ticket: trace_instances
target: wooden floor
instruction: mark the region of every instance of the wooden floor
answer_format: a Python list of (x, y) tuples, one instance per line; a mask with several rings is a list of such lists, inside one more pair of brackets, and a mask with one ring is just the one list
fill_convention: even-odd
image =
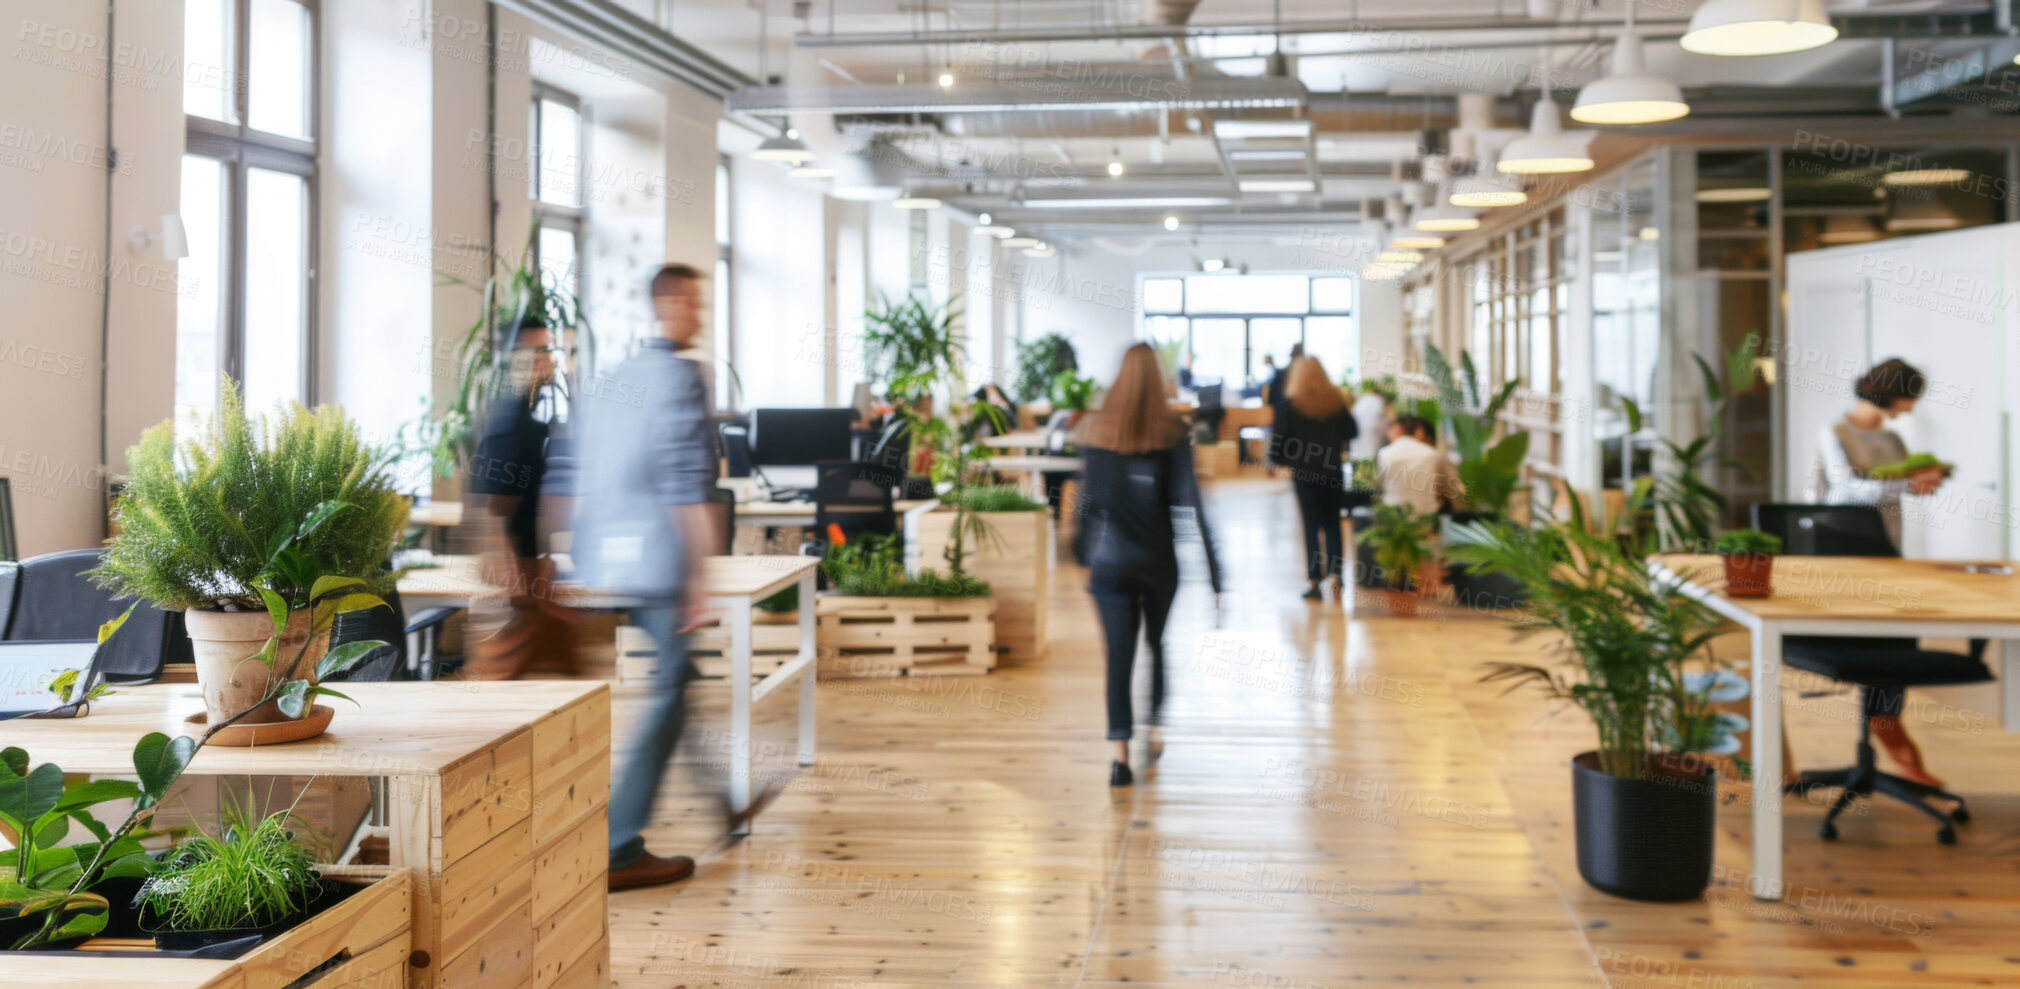
[[(1582, 885), (1573, 862), (1567, 757), (1591, 746), (1591, 729), (1577, 712), (1473, 683), (1480, 662), (1525, 651), (1500, 624), (1464, 613), (1401, 619), (1303, 603), (1295, 514), (1288, 490), (1266, 481), (1226, 481), (1209, 492), (1230, 592), (1220, 627), (1203, 582), (1184, 586), (1169, 635), (1168, 752), (1132, 789), (1107, 788), (1099, 630), (1079, 572), (1063, 552), (1053, 594), (1049, 658), (980, 677), (823, 682), (819, 764), (794, 772), (788, 704), (770, 710), (758, 749), (781, 792), (742, 843), (720, 841), (724, 694), (715, 682), (698, 686), (684, 756), (649, 838), (656, 851), (697, 853), (698, 875), (680, 886), (612, 895), (613, 975), (624, 987), (1197, 985), (1252, 989), (1310, 989), (1385, 981), (1420, 985), (1691, 987), (2020, 985), (2020, 735), (2001, 732), (1989, 692), (1914, 695), (1910, 720), (1935, 770), (1972, 798), (1977, 815), (1957, 847), (1939, 847), (1918, 815), (1886, 803), (1848, 819), (1835, 846), (1813, 837), (1820, 808), (1788, 804), (1788, 901), (1764, 905), (1745, 895), (1748, 825), (1743, 803), (1721, 809), (1716, 885), (1703, 902), (1657, 906), (1616, 900)], [(1800, 764), (1843, 765), (1852, 753), (1851, 696), (1793, 697), (1787, 719)], [(633, 705), (619, 697), (620, 748)]]

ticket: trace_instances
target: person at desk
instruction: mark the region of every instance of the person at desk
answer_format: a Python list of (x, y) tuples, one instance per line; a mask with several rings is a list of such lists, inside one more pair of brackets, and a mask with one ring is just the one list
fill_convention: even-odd
[(1181, 420), (1169, 411), (1159, 359), (1149, 344), (1136, 344), (1125, 353), (1120, 370), (1100, 409), (1083, 419), (1076, 438), (1085, 455), (1083, 508), (1085, 518), (1074, 548), (1090, 571), (1088, 589), (1095, 599), (1106, 642), (1107, 737), (1114, 747), (1110, 786), (1132, 785), (1127, 746), (1133, 732), (1131, 682), (1140, 629), (1148, 643), (1151, 657), (1148, 753), (1154, 762), (1164, 749), (1159, 726), (1164, 693), (1164, 629), (1179, 584), (1172, 511), (1191, 508), (1204, 544), (1208, 575), (1218, 603), (1220, 577), (1194, 471), (1192, 451)]
[(1269, 462), (1289, 469), (1302, 526), (1309, 588), (1302, 596), (1309, 600), (1320, 600), (1329, 581), (1337, 592), (1345, 558), (1341, 515), (1346, 447), (1357, 435), (1357, 426), (1338, 387), (1332, 383), (1319, 359), (1300, 355), (1290, 365), (1285, 376), (1284, 397), (1271, 432)]
[[(1873, 468), (1900, 462), (1910, 456), (1904, 439), (1887, 424), (1898, 416), (1911, 412), (1927, 387), (1927, 379), (1918, 369), (1897, 357), (1872, 366), (1854, 384), (1855, 403), (1845, 416), (1825, 429), (1812, 479), (1811, 497), (1822, 504), (1874, 506), (1879, 510), (1888, 534), (1897, 548), (1901, 545), (1902, 499), (1904, 494), (1928, 495), (1938, 489), (1946, 478), (1945, 468), (1933, 465), (1895, 481), (1871, 478)], [(1873, 688), (1868, 696), (1874, 712), (1869, 726), (1906, 778), (1940, 789), (1944, 783), (1926, 770), (1919, 748), (1900, 721), (1906, 697), (1900, 688)]]
[[(628, 759), (614, 779), (609, 806), (609, 887), (619, 889), (666, 884), (687, 878), (695, 868), (688, 856), (661, 857), (646, 851), (642, 835), (684, 723), (684, 688), (694, 674), (687, 658), (686, 633), (715, 618), (705, 603), (700, 561), (722, 551), (710, 501), (717, 482), (704, 367), (675, 353), (690, 346), (701, 331), (701, 275), (688, 265), (663, 266), (649, 285), (660, 334), (609, 375), (609, 386), (583, 398), (579, 433), (578, 512), (572, 547), (584, 585), (640, 599), (631, 620), (651, 635), (659, 648), (653, 686)], [(643, 396), (637, 408), (623, 400)]]
[(1436, 447), (1436, 426), (1417, 416), (1404, 416), (1392, 422), (1388, 430), (1389, 442), (1378, 452), (1376, 470), (1384, 504), (1407, 506), (1420, 515), (1435, 515), (1444, 506), (1459, 500), (1463, 495), (1456, 471), (1448, 457)]
[(1175, 377), (1176, 382), (1181, 391), (1188, 392), (1195, 391), (1196, 381), (1193, 369), (1194, 356), (1189, 349), (1183, 357), (1182, 365), (1178, 370)]
[(539, 545), (543, 483), (548, 470), (548, 448), (560, 402), (554, 374), (553, 335), (540, 313), (528, 313), (517, 322), (510, 347), (509, 392), (490, 401), (467, 472), (469, 490), (503, 530), (499, 547), (485, 559), (485, 579), (511, 591), (503, 615), (480, 616), (481, 625), (495, 624), (495, 631), (472, 636), (464, 669), (467, 678), (489, 680), (514, 678), (537, 660), (567, 656), (567, 636), (552, 602), (541, 600), (536, 591), (551, 580), (552, 570)]

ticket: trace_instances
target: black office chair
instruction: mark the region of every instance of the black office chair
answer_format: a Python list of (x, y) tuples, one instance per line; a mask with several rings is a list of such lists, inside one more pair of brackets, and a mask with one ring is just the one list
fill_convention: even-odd
[[(100, 549), (84, 549), (45, 554), (21, 562), (14, 576), (13, 604), (1, 639), (20, 641), (96, 639), (100, 625), (124, 613), (132, 599), (116, 599), (82, 575), (100, 562)], [(191, 661), (191, 651), (180, 613), (165, 611), (142, 601), (115, 635), (103, 644), (98, 666), (106, 681), (115, 684), (140, 684), (158, 680), (167, 661)]]
[[(1784, 664), (1860, 687), (1862, 714), (1855, 766), (1839, 769), (1805, 772), (1784, 786), (1784, 792), (1804, 794), (1819, 788), (1841, 789), (1818, 830), (1824, 841), (1837, 839), (1836, 817), (1857, 798), (1881, 792), (1923, 812), (1940, 824), (1937, 837), (1943, 845), (1957, 842), (1953, 824), (1970, 820), (1965, 800), (1952, 792), (1877, 770), (1870, 728), (1874, 715), (1900, 715), (1906, 687), (1978, 683), (1993, 679), (1982, 658), (1987, 640), (1971, 639), (1968, 655), (1922, 649), (1916, 639), (1794, 636), (1783, 638)], [(1785, 556), (1899, 556), (1877, 509), (1866, 506), (1758, 504), (1753, 507), (1753, 527), (1782, 538)], [(1948, 815), (1927, 802), (1932, 798), (1955, 802)]]
[(893, 490), (903, 479), (901, 474), (879, 463), (870, 461), (829, 461), (816, 464), (817, 480), (814, 492), (816, 538), (827, 539), (831, 525), (838, 526), (845, 538), (852, 539), (864, 533), (889, 535), (901, 539), (897, 514), (894, 509)]
[(330, 681), (375, 682), (436, 679), (445, 664), (437, 646), (444, 621), (462, 609), (453, 607), (431, 607), (407, 617), (396, 589), (383, 596), (388, 606), (344, 613), (338, 616), (332, 628), (330, 644), (332, 648), (350, 642), (376, 639), (390, 644), (374, 651), (348, 672), (331, 677)]

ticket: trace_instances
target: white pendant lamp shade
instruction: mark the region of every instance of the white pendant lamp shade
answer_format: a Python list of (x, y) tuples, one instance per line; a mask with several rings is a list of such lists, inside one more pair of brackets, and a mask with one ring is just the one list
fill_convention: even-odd
[(1413, 225), (1416, 230), (1434, 233), (1461, 232), (1477, 229), (1481, 224), (1477, 216), (1464, 208), (1447, 205), (1438, 205), (1419, 211), (1415, 216)]
[(1414, 251), (1434, 250), (1445, 246), (1446, 238), (1432, 234), (1411, 234), (1405, 233), (1394, 237), (1387, 246), (1391, 250)]
[(1503, 151), (1497, 165), (1499, 172), (1515, 174), (1554, 174), (1585, 171), (1594, 168), (1594, 163), (1586, 150), (1585, 141), (1563, 132), (1557, 103), (1546, 95), (1534, 108), (1530, 132), (1512, 141)]
[(1491, 172), (1460, 179), (1455, 182), (1447, 201), (1450, 205), (1468, 208), (1496, 208), (1520, 205), (1528, 201), (1526, 192), (1513, 182), (1499, 177)]
[(1727, 56), (1758, 56), (1803, 51), (1829, 43), (1839, 35), (1826, 13), (1822, 0), (1710, 0), (1696, 11), (1680, 43), (1685, 50), (1700, 54)]
[(798, 139), (797, 132), (789, 129), (783, 134), (765, 140), (750, 154), (754, 160), (800, 165), (815, 160), (816, 154)]
[(1623, 33), (1616, 43), (1607, 75), (1586, 85), (1579, 93), (1569, 115), (1580, 123), (1611, 125), (1651, 123), (1678, 119), (1690, 113), (1678, 84), (1646, 71), (1642, 62), (1640, 39), (1632, 33)]

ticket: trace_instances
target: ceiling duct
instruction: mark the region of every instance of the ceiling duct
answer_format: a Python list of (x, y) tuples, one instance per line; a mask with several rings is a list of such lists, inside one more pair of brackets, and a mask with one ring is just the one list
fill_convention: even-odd
[(1164, 107), (1203, 109), (1290, 109), (1304, 106), (1310, 94), (1295, 79), (1222, 77), (1158, 80), (1146, 86), (1140, 79), (1107, 80), (1041, 76), (1033, 79), (981, 82), (946, 88), (930, 82), (849, 86), (770, 86), (745, 88), (729, 95), (724, 104), (728, 112), (753, 115), (922, 113), (941, 114), (1011, 111), (1150, 109)]

